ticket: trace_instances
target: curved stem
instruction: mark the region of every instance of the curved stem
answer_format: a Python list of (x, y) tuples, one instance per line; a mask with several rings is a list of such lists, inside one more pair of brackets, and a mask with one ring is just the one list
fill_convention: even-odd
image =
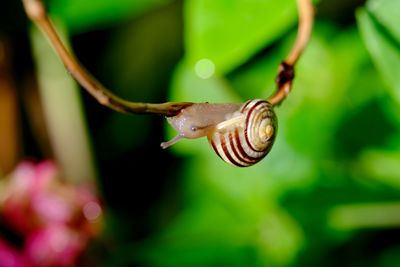
[(314, 17), (314, 10), (312, 5), (311, 0), (297, 0), (297, 4), (299, 12), (299, 16), (298, 31), (294, 46), (284, 61), (280, 64), (277, 77), (276, 78), (277, 88), (276, 92), (267, 100), (273, 105), (278, 105), (282, 103), (282, 102), (290, 92), (292, 87), (292, 83), (294, 76), (294, 66), (300, 57), (304, 50), (310, 38), (311, 33), (313, 25)]
[[(194, 104), (190, 102), (167, 102), (158, 104), (127, 101), (115, 95), (106, 88), (89, 73), (76, 58), (73, 53), (67, 50), (56, 31), (49, 18), (46, 11), (42, 0), (22, 0), (27, 14), (46, 35), (65, 66), (74, 79), (101, 104), (119, 112), (140, 114), (147, 113), (157, 114), (167, 116), (176, 116), (182, 109)], [(314, 11), (310, 0), (297, 0), (299, 15), (298, 34), (294, 45), (289, 54), (279, 67), (279, 72), (276, 79), (277, 87), (276, 92), (267, 100), (273, 105), (279, 105), (286, 97), (290, 93), (294, 76), (294, 66), (300, 57), (306, 46), (310, 37), (313, 24), (313, 19)]]
[(68, 71), (77, 82), (101, 104), (119, 112), (140, 114), (147, 113), (157, 114), (167, 116), (174, 116), (178, 114), (180, 110), (193, 104), (189, 102), (169, 102), (157, 104), (149, 103), (131, 102), (123, 99), (115, 95), (108, 90), (87, 71), (71, 52), (67, 50), (67, 49), (61, 40), (48, 16), (42, 0), (23, 0), (25, 10), (28, 15), (44, 33), (47, 37)]

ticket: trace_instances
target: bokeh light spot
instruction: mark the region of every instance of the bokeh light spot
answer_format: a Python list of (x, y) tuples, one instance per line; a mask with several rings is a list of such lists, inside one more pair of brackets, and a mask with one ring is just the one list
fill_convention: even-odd
[(101, 208), (99, 204), (95, 202), (91, 201), (91, 202), (86, 203), (83, 208), (83, 213), (86, 219), (90, 221), (95, 221), (101, 214)]
[(211, 77), (215, 72), (215, 64), (210, 59), (204, 58), (197, 61), (197, 63), (195, 65), (195, 72), (197, 76), (203, 79), (207, 79)]

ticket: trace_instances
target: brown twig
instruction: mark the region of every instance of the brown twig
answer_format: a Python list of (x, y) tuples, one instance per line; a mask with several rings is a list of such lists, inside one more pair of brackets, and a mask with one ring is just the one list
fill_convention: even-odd
[(157, 114), (167, 116), (175, 116), (184, 108), (193, 104), (189, 102), (169, 102), (157, 104), (149, 103), (131, 102), (118, 97), (112, 93), (107, 89), (88, 72), (76, 58), (73, 53), (67, 50), (60, 38), (48, 16), (42, 0), (23, 0), (24, 7), (26, 12), (30, 18), (44, 33), (46, 35), (68, 71), (77, 82), (101, 104), (119, 112), (139, 114), (148, 113)]
[(278, 70), (278, 74), (276, 78), (277, 90), (268, 100), (271, 104), (275, 106), (281, 104), (282, 102), (290, 92), (292, 87), (292, 83), (294, 76), (294, 66), (300, 57), (306, 46), (309, 40), (311, 33), (313, 25), (314, 17), (314, 10), (312, 5), (311, 0), (297, 0), (299, 15), (298, 31), (295, 43), (292, 49), (289, 54), (286, 58), (280, 65)]
[[(158, 104), (127, 101), (115, 95), (108, 90), (87, 71), (71, 52), (66, 49), (48, 16), (42, 0), (22, 0), (27, 14), (46, 35), (69, 72), (75, 80), (101, 104), (115, 110), (120, 112), (140, 114), (147, 113), (157, 114), (167, 116), (175, 116), (184, 108), (194, 104), (190, 102), (167, 102)], [(294, 75), (294, 66), (307, 45), (311, 33), (313, 22), (313, 7), (310, 0), (297, 0), (299, 12), (299, 21), (297, 38), (293, 47), (286, 59), (279, 65), (279, 72), (276, 79), (277, 87), (276, 92), (267, 100), (273, 105), (279, 105), (286, 97), (290, 92)]]

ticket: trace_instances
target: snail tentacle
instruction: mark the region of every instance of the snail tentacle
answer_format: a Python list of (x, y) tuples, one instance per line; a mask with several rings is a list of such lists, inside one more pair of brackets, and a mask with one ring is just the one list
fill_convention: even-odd
[(173, 145), (184, 138), (182, 135), (179, 134), (175, 136), (175, 137), (168, 141), (164, 142), (163, 141), (160, 145), (162, 149), (165, 149)]

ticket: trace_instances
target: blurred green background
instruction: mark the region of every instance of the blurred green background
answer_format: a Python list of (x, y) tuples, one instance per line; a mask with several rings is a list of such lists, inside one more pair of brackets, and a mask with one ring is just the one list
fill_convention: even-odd
[[(204, 139), (182, 141), (167, 150), (161, 150), (159, 144), (175, 134), (161, 116), (131, 116), (117, 113), (99, 105), (72, 81), (41, 34), (27, 19), (19, 1), (7, 1), (0, 6), (0, 41), (2, 46), (0, 73), (0, 117), (1, 173), (6, 174), (22, 159), (56, 159), (69, 178), (78, 183), (90, 177), (96, 180), (104, 200), (107, 218), (104, 233), (88, 252), (99, 258), (104, 266), (278, 266), (372, 266), (383, 267), (400, 266), (400, 38), (400, 0), (322, 0), (316, 3), (316, 22), (310, 43), (297, 65), (293, 91), (276, 111), (279, 119), (279, 131), (275, 145), (269, 155), (256, 166), (240, 169), (229, 166), (217, 157)], [(297, 19), (296, 2), (292, 0), (102, 0), (96, 1), (52, 0), (47, 3), (52, 18), (81, 61), (98, 79), (119, 96), (133, 101), (150, 102), (176, 101), (241, 102), (254, 98), (266, 98), (273, 92), (277, 67), (290, 49), (296, 35)], [(213, 76), (204, 79), (195, 74), (195, 65), (201, 59), (210, 59), (216, 68)]]

